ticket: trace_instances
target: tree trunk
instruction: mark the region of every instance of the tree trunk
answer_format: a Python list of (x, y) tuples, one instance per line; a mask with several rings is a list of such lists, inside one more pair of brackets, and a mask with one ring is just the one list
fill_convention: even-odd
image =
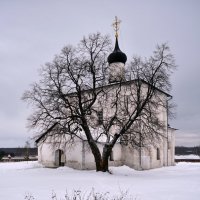
[(109, 168), (108, 161), (111, 154), (112, 149), (111, 145), (105, 144), (103, 149), (102, 158), (102, 171), (105, 172), (109, 172)]
[(95, 160), (96, 167), (96, 171), (102, 171), (102, 159), (100, 151), (97, 145), (93, 139), (91, 135), (91, 133), (86, 121), (84, 117), (82, 120), (83, 122), (82, 127), (84, 130), (86, 134), (87, 140), (93, 155)]
[(98, 147), (94, 141), (93, 142), (89, 142), (90, 147), (94, 157), (96, 166), (96, 171), (102, 171), (102, 161), (101, 154)]
[(82, 126), (86, 134), (88, 141), (90, 147), (95, 160), (96, 167), (96, 171), (109, 172), (108, 165), (108, 160), (111, 153), (113, 147), (119, 136), (120, 135), (115, 134), (114, 139), (111, 144), (105, 144), (103, 148), (103, 150), (102, 157), (100, 151), (96, 143), (91, 136), (91, 134), (86, 122), (83, 120), (85, 123), (83, 123), (83, 126)]
[(115, 134), (113, 139), (109, 144), (105, 144), (103, 148), (102, 159), (101, 164), (102, 162), (101, 166), (101, 170), (99, 171), (108, 172), (109, 172), (109, 159), (111, 155), (112, 150), (116, 142), (120, 135), (119, 134)]
[(102, 157), (98, 148), (95, 143), (95, 145), (92, 145), (91, 150), (92, 148), (92, 152), (95, 160), (96, 167), (96, 171), (109, 172), (109, 167), (108, 163), (109, 157), (111, 153), (112, 149), (111, 146), (107, 145), (104, 146), (102, 155)]
[(104, 158), (103, 160), (102, 158), (102, 167), (101, 171), (104, 172), (109, 172), (108, 158)]

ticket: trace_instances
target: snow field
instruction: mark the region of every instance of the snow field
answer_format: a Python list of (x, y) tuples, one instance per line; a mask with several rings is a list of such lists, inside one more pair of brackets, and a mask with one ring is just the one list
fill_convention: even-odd
[(0, 163), (0, 200), (23, 200), (27, 194), (31, 195), (37, 200), (51, 200), (52, 193), (56, 193), (58, 199), (64, 199), (66, 191), (69, 194), (76, 190), (81, 190), (82, 193), (89, 193), (93, 189), (97, 192), (105, 193), (108, 192), (112, 195), (119, 195), (127, 190), (129, 195), (138, 200), (200, 200), (200, 163), (179, 163), (175, 166), (161, 168), (144, 171), (136, 171), (126, 166), (118, 167), (111, 167), (112, 174), (100, 172), (75, 170), (67, 167), (61, 167), (56, 169), (44, 168), (38, 162), (34, 161), (34, 162), (2, 163)]

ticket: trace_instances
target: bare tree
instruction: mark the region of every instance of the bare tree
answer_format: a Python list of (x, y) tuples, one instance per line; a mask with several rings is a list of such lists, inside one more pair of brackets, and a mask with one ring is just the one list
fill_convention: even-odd
[(26, 141), (25, 144), (24, 148), (25, 150), (24, 154), (24, 158), (27, 162), (29, 160), (30, 152), (30, 145), (29, 141)]
[[(108, 79), (109, 67), (107, 63), (107, 57), (110, 50), (111, 43), (109, 37), (96, 33), (83, 38), (77, 47), (68, 46), (63, 48), (61, 54), (56, 56), (52, 63), (47, 63), (41, 70), (41, 79), (39, 83), (34, 83), (30, 89), (24, 93), (23, 99), (33, 105), (34, 111), (28, 120), (31, 128), (35, 128), (40, 134), (52, 128), (50, 135), (54, 138), (65, 138), (69, 143), (73, 143), (76, 138), (83, 140), (87, 140), (89, 146), (94, 156), (97, 171), (108, 171), (108, 160), (114, 146), (119, 141), (141, 147), (161, 137), (162, 137), (162, 129), (167, 127), (159, 117), (159, 108), (166, 108), (167, 104), (163, 94), (170, 91), (169, 75), (175, 66), (173, 57), (169, 51), (169, 47), (165, 44), (157, 47), (152, 57), (144, 61), (140, 58), (134, 57), (127, 68), (126, 77), (129, 80), (118, 82), (113, 84), (109, 84)], [(103, 144), (103, 153), (99, 150), (98, 143)]]

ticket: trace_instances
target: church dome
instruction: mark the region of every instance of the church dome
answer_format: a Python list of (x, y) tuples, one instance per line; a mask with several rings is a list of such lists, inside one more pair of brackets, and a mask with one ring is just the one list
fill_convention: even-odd
[(116, 36), (116, 38), (115, 47), (113, 52), (108, 56), (108, 60), (107, 58), (109, 64), (119, 62), (126, 64), (124, 63), (127, 61), (127, 57), (126, 54), (121, 51), (118, 44), (118, 40)]

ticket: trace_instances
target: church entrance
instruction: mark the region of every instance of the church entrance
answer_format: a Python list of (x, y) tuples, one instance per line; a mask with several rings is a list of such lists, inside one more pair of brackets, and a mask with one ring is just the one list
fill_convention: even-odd
[(65, 156), (63, 151), (59, 149), (55, 151), (55, 163), (56, 167), (63, 166), (64, 166), (65, 162)]

